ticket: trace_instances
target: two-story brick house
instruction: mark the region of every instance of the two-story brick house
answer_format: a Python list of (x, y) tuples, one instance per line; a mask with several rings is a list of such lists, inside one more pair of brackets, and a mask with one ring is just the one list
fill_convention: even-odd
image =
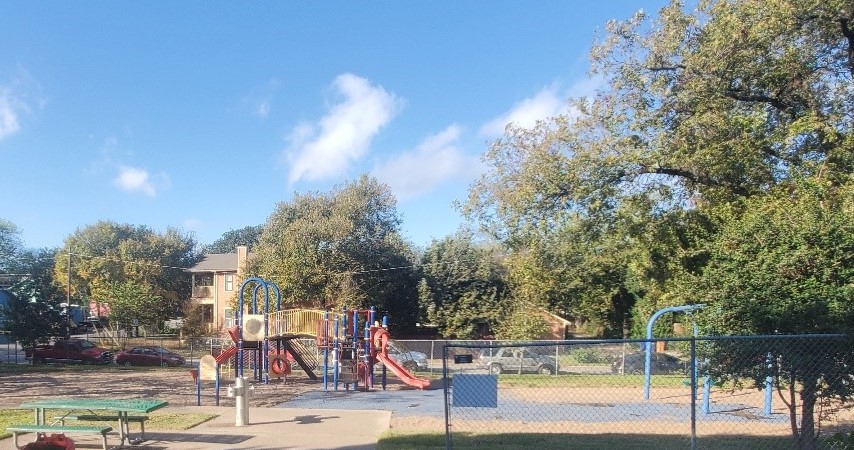
[(237, 294), (242, 280), (245, 263), (249, 256), (247, 246), (238, 246), (235, 253), (213, 254), (206, 254), (199, 263), (188, 270), (192, 280), (192, 301), (202, 306), (203, 318), (211, 332), (218, 332), (233, 325), (234, 313), (232, 306), (232, 301)]

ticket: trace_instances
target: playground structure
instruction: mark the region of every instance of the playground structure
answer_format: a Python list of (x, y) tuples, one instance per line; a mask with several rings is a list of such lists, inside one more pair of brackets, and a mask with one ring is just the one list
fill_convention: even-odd
[[(235, 379), (244, 379), (244, 370), (248, 367), (252, 372), (251, 379), (266, 384), (273, 378), (282, 379), (290, 375), (293, 366), (299, 367), (313, 381), (322, 378), (324, 390), (329, 389), (331, 372), (331, 386), (337, 391), (341, 385), (345, 390), (368, 389), (374, 387), (374, 368), (377, 363), (382, 363), (381, 381), (384, 390), (387, 384), (386, 371), (391, 370), (404, 383), (424, 390), (431, 381), (418, 378), (388, 355), (389, 334), (386, 328), (388, 319), (384, 316), (382, 326), (378, 323), (376, 309), (346, 309), (339, 315), (329, 311), (297, 309), (281, 310), (281, 296), (278, 288), (274, 283), (255, 277), (245, 279), (240, 287), (234, 327), (227, 329), (232, 345), (215, 356), (203, 358), (195, 375), (200, 404), (201, 380), (214, 378), (216, 393), (216, 404), (219, 405), (220, 374), (223, 366), (233, 363)], [(316, 342), (318, 351), (322, 350), (322, 359), (302, 342), (309, 338)], [(252, 285), (250, 302), (244, 309), (244, 293)], [(275, 297), (275, 309), (271, 311), (270, 302)], [(259, 294), (263, 294), (263, 306), (259, 301)]]

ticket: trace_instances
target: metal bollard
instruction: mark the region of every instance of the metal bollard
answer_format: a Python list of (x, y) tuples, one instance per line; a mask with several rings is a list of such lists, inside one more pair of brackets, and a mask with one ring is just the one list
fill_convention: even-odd
[(246, 388), (246, 377), (236, 377), (234, 387), (230, 386), (228, 389), (229, 396), (233, 396), (235, 399), (236, 413), (235, 426), (245, 426), (249, 424), (249, 400), (254, 387)]

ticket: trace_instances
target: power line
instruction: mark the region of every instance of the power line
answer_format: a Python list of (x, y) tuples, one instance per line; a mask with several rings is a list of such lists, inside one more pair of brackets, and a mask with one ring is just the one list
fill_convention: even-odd
[(87, 255), (71, 252), (67, 252), (64, 254), (75, 256), (82, 258), (95, 259), (119, 262), (127, 264), (148, 265), (163, 268), (183, 270), (189, 270), (189, 268), (165, 265), (150, 261), (128, 260), (111, 256), (101, 256)]

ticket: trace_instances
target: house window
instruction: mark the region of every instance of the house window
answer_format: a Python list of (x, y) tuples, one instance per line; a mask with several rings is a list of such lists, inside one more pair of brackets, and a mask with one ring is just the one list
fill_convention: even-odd
[(203, 322), (206, 323), (213, 323), (213, 305), (205, 304), (206, 305), (201, 305), (202, 309), (201, 308)]
[(225, 291), (233, 291), (233, 287), (234, 275), (232, 274), (228, 274), (224, 275), (224, 286)]
[(234, 313), (232, 308), (225, 308), (224, 311), (224, 327), (226, 328), (230, 328), (234, 326)]

